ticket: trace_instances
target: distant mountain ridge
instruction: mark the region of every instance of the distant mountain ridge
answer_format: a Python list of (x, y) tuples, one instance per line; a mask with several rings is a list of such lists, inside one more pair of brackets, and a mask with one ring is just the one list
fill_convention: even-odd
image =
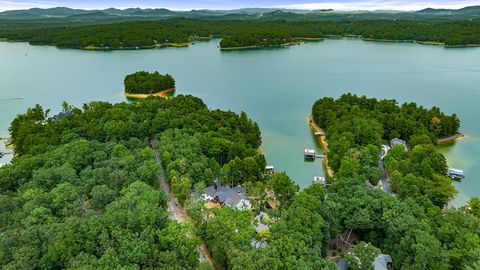
[(77, 20), (91, 20), (103, 18), (166, 18), (179, 17), (192, 18), (209, 17), (221, 19), (236, 19), (240, 20), (253, 19), (257, 19), (264, 20), (268, 19), (277, 20), (322, 20), (339, 18), (344, 19), (405, 19), (428, 18), (453, 19), (475, 19), (480, 18), (480, 6), (471, 6), (455, 10), (451, 9), (439, 9), (429, 8), (413, 12), (389, 10), (369, 11), (336, 11), (331, 9), (311, 10), (270, 8), (246, 8), (230, 10), (210, 10), (206, 9), (185, 11), (175, 11), (164, 8), (131, 8), (123, 9), (111, 8), (100, 10), (92, 10), (74, 9), (66, 7), (59, 7), (43, 9), (39, 8), (34, 8), (26, 10), (13, 10), (5, 11), (0, 13), (0, 18), (9, 19), (30, 19), (53, 18), (67, 18)]

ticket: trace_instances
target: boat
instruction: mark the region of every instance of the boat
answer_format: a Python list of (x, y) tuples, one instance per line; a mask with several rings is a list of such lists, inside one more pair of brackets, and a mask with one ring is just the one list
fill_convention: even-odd
[(463, 170), (453, 168), (449, 168), (447, 174), (447, 175), (453, 179), (461, 179), (465, 178), (465, 175)]

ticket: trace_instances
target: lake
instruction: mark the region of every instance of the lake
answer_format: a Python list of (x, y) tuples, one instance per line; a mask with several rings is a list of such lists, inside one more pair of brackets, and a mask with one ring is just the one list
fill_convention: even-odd
[[(346, 91), (378, 98), (394, 98), (401, 102), (414, 101), (425, 106), (438, 106), (446, 113), (457, 113), (462, 122), (461, 131), (468, 137), (450, 146), (441, 148), (451, 166), (463, 169), (467, 177), (460, 183), (455, 183), (459, 193), (453, 204), (458, 206), (473, 196), (480, 196), (480, 128), (478, 116), (480, 112), (480, 48), (450, 49), (436, 46), (401, 43), (368, 42), (352, 39), (340, 39), (309, 43), (286, 48), (221, 52), (217, 47), (220, 40), (199, 42), (187, 48), (168, 48), (145, 50), (101, 52), (60, 49), (50, 46), (31, 46), (25, 43), (12, 43), (0, 42), (0, 137), (7, 137), (9, 124), (15, 116), (37, 103), (56, 112), (60, 110), (62, 101), (78, 106), (93, 99), (114, 102), (126, 101), (122, 95), (124, 75), (140, 70), (156, 71), (172, 74), (177, 82), (177, 94), (191, 94), (202, 98), (209, 107), (236, 111), (244, 111), (259, 124), (262, 131), (263, 143), (262, 148), (270, 165), (274, 165), (277, 170), (284, 171), (302, 187), (310, 185), (314, 175), (324, 175), (321, 161), (307, 162), (303, 161), (303, 148), (308, 147), (317, 147), (306, 120), (314, 102), (324, 96), (338, 97)], [(17, 97), (25, 98), (20, 100), (9, 100)], [(8, 157), (0, 161), (7, 162)]]

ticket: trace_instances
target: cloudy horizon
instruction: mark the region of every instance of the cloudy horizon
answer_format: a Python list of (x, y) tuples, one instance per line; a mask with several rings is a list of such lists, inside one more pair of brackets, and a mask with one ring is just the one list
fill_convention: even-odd
[(20, 9), (36, 8), (65, 7), (87, 9), (103, 9), (113, 7), (122, 9), (131, 7), (152, 8), (166, 8), (174, 10), (209, 9), (233, 9), (254, 7), (263, 8), (279, 8), (302, 9), (330, 9), (346, 11), (359, 10), (398, 10), (407, 11), (420, 10), (426, 8), (435, 8), (458, 9), (468, 6), (480, 5), (480, 0), (433, 0), (425, 1), (403, 0), (390, 0), (386, 1), (372, 0), (286, 0), (181, 0), (158, 0), (136, 1), (120, 0), (122, 1), (104, 0), (86, 0), (81, 2), (72, 0), (10, 0), (6, 1), (0, 0), (0, 11)]

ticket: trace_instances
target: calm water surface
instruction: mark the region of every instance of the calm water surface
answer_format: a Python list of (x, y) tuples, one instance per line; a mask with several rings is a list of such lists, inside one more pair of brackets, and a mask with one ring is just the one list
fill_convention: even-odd
[[(467, 177), (462, 183), (455, 183), (459, 193), (454, 205), (460, 205), (473, 196), (480, 196), (480, 124), (480, 48), (450, 49), (434, 46), (410, 44), (365, 42), (358, 40), (329, 40), (280, 49), (219, 52), (217, 39), (209, 42), (200, 42), (188, 48), (166, 48), (155, 50), (96, 52), (73, 50), (62, 50), (49, 46), (33, 46), (23, 43), (0, 43), (0, 137), (7, 136), (9, 124), (15, 115), (38, 103), (57, 112), (64, 100), (76, 106), (92, 100), (124, 101), (122, 94), (124, 76), (138, 70), (158, 71), (172, 74), (177, 82), (177, 94), (190, 94), (201, 97), (210, 108), (230, 109), (237, 112), (244, 111), (260, 125), (263, 137), (263, 148), (269, 164), (274, 165), (278, 170), (285, 171), (302, 187), (309, 186), (314, 174), (323, 175), (322, 162), (307, 163), (303, 161), (303, 148), (316, 147), (306, 120), (314, 101), (325, 96), (337, 97), (343, 93), (350, 92), (380, 98), (395, 98), (401, 102), (414, 101), (425, 106), (438, 106), (448, 113), (457, 113), (462, 121), (462, 132), (468, 134), (467, 138), (441, 150), (446, 156), (450, 165), (464, 169)], [(3, 100), (22, 96), (24, 100)]]

